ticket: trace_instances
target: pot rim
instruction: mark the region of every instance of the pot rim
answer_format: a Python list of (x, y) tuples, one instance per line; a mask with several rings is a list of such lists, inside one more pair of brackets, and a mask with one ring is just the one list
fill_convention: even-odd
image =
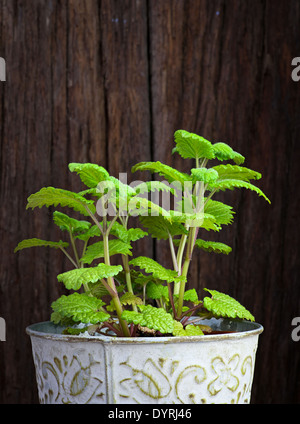
[[(205, 343), (214, 341), (231, 340), (233, 341), (248, 337), (257, 336), (265, 330), (260, 323), (245, 321), (238, 321), (241, 323), (246, 323), (248, 327), (252, 327), (252, 329), (232, 332), (232, 333), (204, 335), (198, 336), (178, 336), (144, 337), (121, 337), (100, 335), (94, 336), (88, 336), (83, 333), (80, 335), (68, 335), (46, 331), (41, 331), (40, 326), (53, 326), (53, 328), (62, 329), (62, 327), (56, 326), (49, 321), (46, 321), (33, 324), (26, 327), (26, 333), (31, 337), (35, 337), (52, 340), (72, 342), (86, 342), (112, 344), (151, 344), (155, 343), (162, 344), (178, 343), (187, 342), (185, 343), (201, 342)], [(229, 322), (234, 322), (231, 320), (221, 318), (216, 321)], [(202, 320), (201, 323), (207, 325), (209, 320)]]

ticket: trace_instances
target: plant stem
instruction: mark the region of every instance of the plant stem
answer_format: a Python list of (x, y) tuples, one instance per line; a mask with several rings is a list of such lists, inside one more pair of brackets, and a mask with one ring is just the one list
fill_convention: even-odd
[(175, 251), (173, 242), (172, 237), (169, 233), (169, 241), (170, 249), (173, 263), (174, 271), (175, 269), (178, 273), (179, 268), (178, 270), (178, 265)]
[(77, 265), (77, 268), (80, 268), (80, 262), (77, 250), (74, 239), (73, 235), (71, 230), (70, 229), (69, 234), (71, 243), (75, 257)]
[(78, 267), (76, 263), (73, 259), (64, 248), (60, 246), (61, 251), (64, 253), (74, 266), (75, 268), (79, 268)]
[[(177, 269), (179, 276), (181, 271), (182, 265), (182, 261), (184, 250), (186, 243), (187, 239), (187, 235), (185, 234), (183, 234), (181, 238), (177, 253), (177, 257), (176, 260), (178, 269)], [(175, 295), (179, 295), (179, 284), (176, 284), (174, 287), (174, 293)]]
[[(134, 295), (133, 289), (132, 286), (130, 270), (129, 266), (128, 255), (123, 255), (122, 253), (121, 257), (122, 255), (123, 266), (125, 271), (125, 275), (128, 292)], [(137, 306), (134, 304), (133, 303), (132, 307), (135, 312), (138, 312)]]
[[(185, 260), (183, 266), (181, 274), (181, 276), (187, 277), (188, 269), (191, 261), (192, 253), (194, 245), (196, 231), (196, 227), (191, 227), (189, 231), (189, 233), (186, 252), (185, 256)], [(180, 319), (182, 313), (183, 301), (186, 283), (186, 281), (182, 281), (180, 284), (179, 292), (178, 305), (177, 311), (177, 315)]]
[(174, 319), (177, 319), (176, 309), (174, 304), (174, 300), (171, 286), (171, 283), (168, 283), (168, 288), (169, 298), (173, 313)]
[[(130, 337), (130, 335), (128, 327), (126, 321), (124, 321), (121, 317), (123, 311), (121, 303), (117, 293), (114, 281), (112, 277), (108, 277), (107, 280), (108, 284), (113, 291), (115, 293), (112, 296), (113, 303), (116, 310), (119, 321), (123, 331), (124, 336), (129, 337)], [(103, 225), (103, 230), (104, 230), (103, 234), (104, 252), (104, 256), (105, 264), (109, 266), (110, 266), (109, 245), (108, 235), (104, 229), (107, 225)], [(107, 224), (104, 222), (103, 220), (103, 224)]]

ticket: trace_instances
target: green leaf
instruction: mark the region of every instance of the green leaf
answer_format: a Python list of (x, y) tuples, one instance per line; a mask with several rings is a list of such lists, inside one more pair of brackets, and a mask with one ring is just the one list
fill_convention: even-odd
[(125, 243), (129, 243), (132, 241), (136, 241), (148, 235), (147, 232), (146, 232), (139, 228), (131, 228), (127, 230), (125, 227), (118, 222), (115, 222), (112, 227), (110, 234), (111, 234), (117, 237), (122, 241)]
[(186, 291), (185, 290), (184, 296), (184, 300), (187, 301), (191, 301), (193, 303), (197, 303), (199, 302), (198, 295), (195, 289), (190, 289)]
[(142, 195), (142, 194), (156, 191), (169, 192), (173, 194), (175, 194), (174, 188), (164, 182), (158, 181), (146, 181), (148, 182), (143, 182), (139, 184), (134, 187), (138, 195)]
[(207, 252), (221, 253), (226, 254), (228, 255), (232, 250), (233, 249), (229, 246), (225, 244), (220, 242), (206, 241), (199, 239), (198, 238), (195, 242), (195, 246)]
[(53, 212), (53, 220), (56, 225), (63, 231), (70, 231), (73, 233), (71, 234), (76, 234), (88, 231), (91, 226), (91, 223), (87, 221), (79, 220), (72, 218), (65, 214), (58, 211)]
[(233, 179), (227, 179), (225, 180), (221, 180), (214, 183), (210, 185), (209, 189), (216, 191), (220, 191), (220, 190), (224, 191), (227, 189), (234, 190), (234, 188), (245, 188), (251, 190), (255, 192), (260, 196), (264, 197), (264, 198), (268, 203), (272, 203), (270, 201), (262, 191), (257, 187), (252, 184), (249, 183), (244, 181)]
[(225, 204), (221, 202), (210, 199), (205, 203), (204, 212), (207, 214), (214, 216), (216, 225), (220, 226), (221, 225), (227, 225), (232, 223), (233, 222), (233, 218), (234, 212), (231, 206)]
[(143, 197), (135, 196), (131, 197), (128, 203), (127, 211), (129, 216), (134, 216), (132, 217), (141, 216), (161, 216), (159, 215), (168, 216), (169, 214), (170, 213), (155, 203)]
[(254, 321), (253, 315), (243, 306), (237, 301), (231, 297), (223, 293), (219, 292), (215, 290), (203, 289), (210, 293), (212, 297), (205, 297), (203, 301), (203, 305), (208, 311), (212, 312), (215, 316), (219, 317), (230, 318), (237, 318), (249, 320)]
[(145, 226), (151, 235), (153, 237), (159, 240), (162, 239), (167, 240), (170, 234), (172, 236), (186, 234), (189, 232), (185, 228), (183, 224), (179, 222), (171, 222), (172, 218), (166, 218), (162, 216), (141, 216), (140, 220), (143, 226)]
[(79, 290), (82, 285), (86, 283), (94, 283), (98, 281), (103, 278), (111, 277), (117, 275), (122, 269), (122, 265), (114, 266), (110, 266), (102, 263), (95, 267), (74, 269), (58, 275), (57, 278), (59, 282), (63, 282), (67, 289)]
[(157, 173), (162, 176), (170, 183), (175, 182), (173, 181), (179, 182), (182, 184), (187, 181), (191, 181), (191, 177), (188, 175), (179, 171), (176, 169), (162, 163), (158, 161), (154, 162), (141, 162), (132, 167), (132, 172), (141, 171), (148, 171)]
[(213, 150), (216, 158), (221, 161), (228, 160), (232, 160), (238, 165), (242, 164), (243, 163), (245, 159), (242, 155), (237, 152), (236, 152), (227, 144), (222, 142), (218, 142), (218, 143), (213, 144)]
[(242, 180), (248, 182), (253, 179), (256, 180), (260, 179), (262, 175), (260, 173), (247, 168), (235, 165), (228, 164), (226, 165), (219, 165), (212, 168), (211, 169), (216, 171), (217, 172), (219, 177), (218, 179), (219, 181), (229, 179)]
[(215, 157), (214, 151), (211, 142), (200, 136), (190, 132), (183, 130), (179, 130), (175, 132), (176, 151), (184, 158), (193, 158), (200, 159), (198, 158), (214, 159)]
[[(102, 240), (91, 245), (87, 248), (85, 253), (81, 260), (82, 263), (91, 264), (95, 259), (104, 258), (104, 243)], [(132, 246), (128, 243), (125, 243), (120, 240), (114, 239), (109, 241), (109, 255), (112, 256), (116, 254), (132, 255), (131, 250)]]
[(96, 188), (99, 182), (109, 180), (110, 176), (106, 169), (96, 164), (86, 163), (69, 163), (69, 169), (71, 172), (75, 172), (79, 175), (81, 180), (87, 187), (92, 188)]
[(61, 241), (57, 242), (47, 241), (35, 238), (30, 238), (32, 239), (26, 239), (18, 243), (17, 247), (14, 249), (14, 253), (15, 252), (19, 251), (25, 248), (36, 247), (52, 247), (57, 249), (58, 248), (65, 248), (69, 246), (69, 244), (65, 242)]
[(163, 285), (164, 284), (158, 284), (151, 281), (147, 284), (146, 293), (147, 291), (147, 296), (152, 299), (160, 299), (161, 297), (168, 298), (168, 287)]
[(141, 312), (127, 311), (122, 312), (122, 319), (126, 320), (129, 323), (133, 323), (136, 325), (140, 324), (140, 326), (159, 331), (164, 334), (165, 333), (172, 333), (174, 328), (174, 321), (171, 315), (162, 308), (156, 308), (149, 305), (146, 306), (142, 305), (137, 305)]
[(177, 321), (175, 321), (174, 324), (173, 335), (182, 337), (183, 336), (195, 336), (204, 335), (204, 334), (199, 326), (193, 325), (187, 325), (184, 329), (181, 323)]
[(177, 272), (172, 270), (167, 269), (154, 260), (147, 257), (141, 256), (134, 259), (129, 262), (132, 266), (137, 266), (145, 270), (146, 273), (152, 273), (153, 277), (161, 280), (167, 281), (168, 283), (186, 281), (186, 278), (182, 276), (178, 276)]
[(100, 230), (97, 225), (94, 225), (90, 227), (85, 233), (79, 234), (76, 235), (76, 238), (81, 240), (84, 241), (88, 241), (89, 239), (94, 237), (97, 236), (99, 237), (101, 234), (100, 235)]
[(46, 206), (47, 207), (52, 206), (56, 206), (60, 205), (63, 207), (69, 207), (82, 214), (86, 216), (90, 215), (85, 208), (86, 205), (90, 209), (93, 214), (96, 211), (93, 200), (88, 200), (81, 196), (75, 193), (63, 189), (59, 189), (51, 187), (44, 187), (38, 192), (33, 194), (28, 197), (28, 203), (25, 209)]
[(211, 168), (194, 168), (190, 170), (193, 177), (193, 181), (195, 182), (198, 181), (202, 181), (206, 184), (207, 183), (213, 183), (217, 180), (219, 176), (217, 171), (215, 169)]
[(141, 298), (131, 293), (127, 292), (122, 296), (121, 295), (120, 301), (122, 305), (139, 305), (143, 304), (143, 302)]
[(102, 300), (84, 294), (75, 293), (67, 296), (64, 295), (52, 303), (52, 308), (54, 312), (58, 313), (63, 317), (72, 318), (73, 321), (78, 322), (96, 324), (108, 320), (110, 317), (110, 315), (101, 309), (104, 304)]

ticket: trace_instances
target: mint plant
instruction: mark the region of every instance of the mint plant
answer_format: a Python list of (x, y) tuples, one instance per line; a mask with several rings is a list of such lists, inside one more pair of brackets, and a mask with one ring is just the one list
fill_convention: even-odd
[[(108, 171), (100, 165), (88, 163), (69, 163), (69, 170), (77, 174), (85, 186), (85, 190), (78, 193), (58, 188), (45, 187), (28, 197), (27, 208), (58, 207), (71, 209), (80, 216), (75, 218), (55, 209), (52, 220), (68, 237), (68, 241), (49, 241), (33, 238), (24, 240), (15, 248), (15, 252), (30, 247), (50, 247), (61, 250), (68, 257), (73, 269), (57, 275), (57, 280), (73, 293), (61, 297), (52, 303), (51, 321), (66, 326), (69, 333), (76, 334), (81, 331), (88, 331), (130, 337), (141, 335), (164, 335), (185, 336), (202, 335), (205, 328), (199, 324), (200, 318), (212, 316), (254, 320), (254, 316), (233, 298), (215, 290), (205, 289), (210, 296), (199, 299), (196, 289), (187, 289), (188, 271), (195, 248), (210, 252), (229, 254), (232, 249), (223, 243), (202, 240), (199, 236), (199, 230), (220, 231), (224, 225), (233, 223), (233, 207), (211, 198), (219, 191), (245, 188), (253, 191), (270, 202), (263, 192), (249, 181), (260, 179), (262, 174), (242, 166), (245, 158), (225, 143), (212, 143), (200, 136), (183, 130), (175, 131), (175, 145), (173, 152), (185, 159), (194, 159), (194, 166), (188, 175), (160, 162), (142, 162), (135, 165), (131, 171), (150, 171), (163, 177), (165, 181), (151, 181), (131, 185), (110, 175)], [(168, 241), (174, 269), (167, 269), (155, 260), (147, 256), (132, 257), (132, 243), (149, 235), (158, 240)], [(157, 204), (152, 198), (156, 192), (162, 192), (163, 198), (174, 201), (174, 207)], [(208, 161), (214, 159), (221, 161), (233, 161), (234, 164), (222, 164), (207, 168)], [(133, 217), (138, 217), (143, 229), (129, 226)], [(118, 258), (117, 265), (111, 265), (111, 258), (116, 254)], [(78, 324), (84, 324), (83, 329), (78, 329)]]

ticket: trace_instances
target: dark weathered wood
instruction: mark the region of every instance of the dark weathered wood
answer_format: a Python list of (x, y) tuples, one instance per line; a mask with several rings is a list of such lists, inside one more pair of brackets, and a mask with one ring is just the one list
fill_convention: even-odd
[[(27, 196), (45, 185), (80, 189), (80, 180), (66, 169), (70, 161), (89, 161), (107, 166), (113, 175), (128, 171), (137, 161), (156, 160), (187, 170), (191, 163), (171, 154), (174, 130), (181, 128), (198, 133), (211, 140), (227, 142), (247, 157), (245, 165), (261, 172), (263, 176), (260, 186), (272, 200), (271, 207), (253, 193), (244, 191), (221, 193), (218, 198), (232, 205), (236, 212), (235, 223), (218, 234), (203, 232), (200, 236), (225, 242), (234, 248), (229, 257), (203, 253), (194, 257), (189, 276), (190, 286), (215, 288), (233, 295), (249, 308), (265, 328), (259, 346), (252, 401), (259, 403), (288, 403), (300, 401), (300, 365), (299, 344), (291, 339), (292, 318), (300, 315), (299, 262), (299, 232), (297, 228), (299, 205), (299, 138), (300, 84), (291, 80), (291, 59), (300, 55), (300, 6), (298, 1), (237, 0), (55, 0), (0, 0), (0, 56), (5, 58), (7, 66), (7, 81), (0, 84), (0, 150), (1, 154), (0, 231), (2, 251), (0, 257), (0, 314), (7, 322), (7, 342), (0, 342), (0, 403), (35, 403), (37, 398), (29, 341), (24, 330), (29, 323), (49, 319), (51, 302), (65, 290), (56, 282), (56, 274), (70, 266), (58, 253), (42, 249), (14, 255), (13, 250), (19, 240), (35, 235), (44, 238), (56, 238), (60, 235), (51, 225), (51, 214), (45, 208), (33, 212), (25, 210)], [(171, 266), (167, 243), (157, 243), (154, 250), (152, 240), (136, 242), (135, 253), (153, 255), (167, 266)], [(146, 174), (128, 175), (128, 181), (150, 177)]]

